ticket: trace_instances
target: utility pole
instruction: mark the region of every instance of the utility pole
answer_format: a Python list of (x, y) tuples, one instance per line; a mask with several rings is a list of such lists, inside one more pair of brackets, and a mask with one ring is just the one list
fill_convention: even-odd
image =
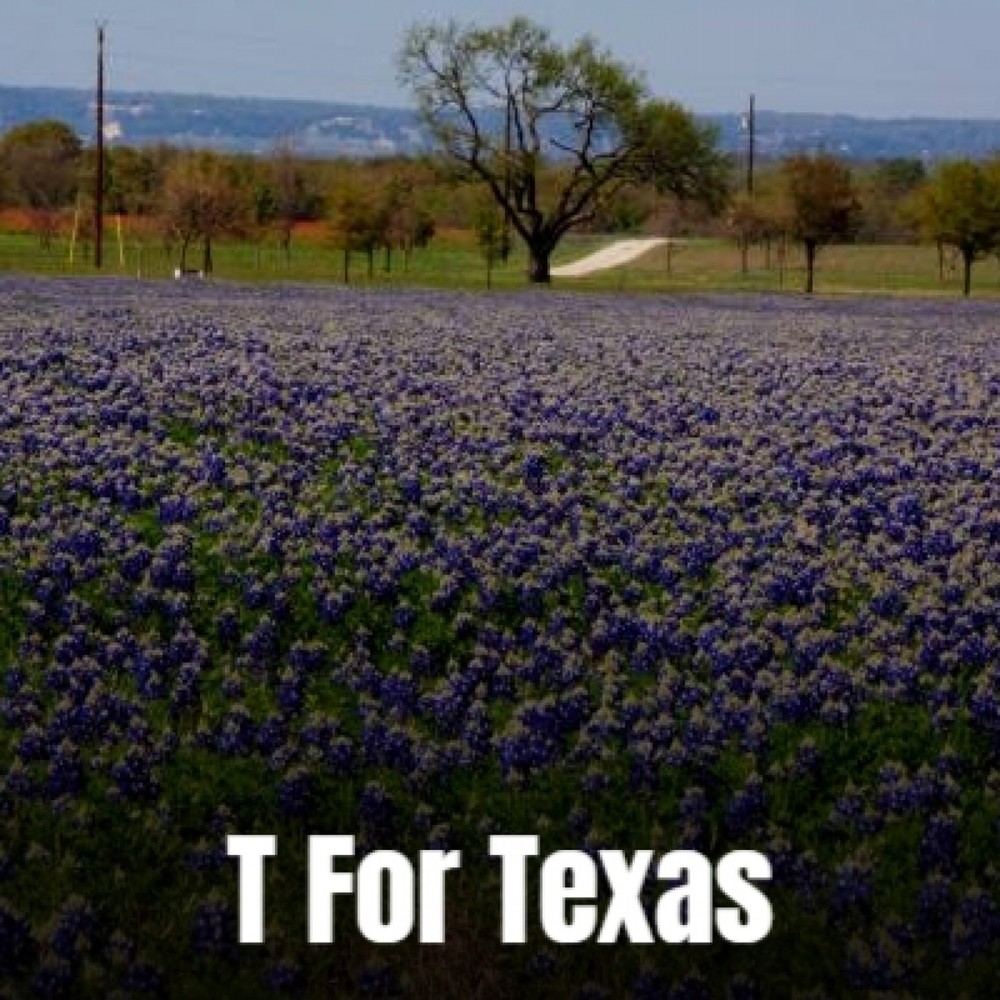
[(507, 262), (510, 251), (510, 216), (509, 203), (512, 192), (511, 164), (512, 146), (512, 103), (514, 99), (513, 94), (508, 93), (505, 110), (504, 155), (504, 195), (503, 220), (501, 238), (501, 256), (503, 263)]
[(104, 157), (104, 23), (98, 25), (97, 87), (96, 110), (96, 146), (97, 154), (95, 188), (95, 209), (94, 222), (95, 226), (94, 265), (99, 271), (102, 267), (103, 238), (104, 176), (105, 166)]
[(747, 181), (747, 194), (752, 197), (754, 192), (755, 141), (755, 96), (751, 93), (749, 101), (749, 108), (747, 120), (748, 138)]

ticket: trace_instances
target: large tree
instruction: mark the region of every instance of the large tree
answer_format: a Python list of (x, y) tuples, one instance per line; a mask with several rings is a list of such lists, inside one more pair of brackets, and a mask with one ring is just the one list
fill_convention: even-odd
[(972, 267), (975, 261), (1000, 248), (1000, 162), (982, 165), (969, 160), (959, 160), (941, 164), (919, 193), (917, 212), (923, 232), (940, 245), (953, 245), (963, 257), (963, 294), (970, 295)]
[(861, 208), (852, 179), (850, 169), (836, 158), (825, 154), (810, 156), (802, 154), (791, 156), (783, 162), (783, 171), (787, 187), (790, 233), (803, 244), (806, 256), (806, 293), (813, 293), (816, 255), (820, 246), (855, 235), (861, 220)]
[[(585, 38), (568, 47), (559, 46), (545, 29), (521, 16), (503, 26), (463, 28), (453, 21), (415, 25), (407, 34), (399, 59), (401, 80), (413, 90), (422, 116), (445, 154), (484, 182), (506, 218), (528, 248), (531, 281), (549, 282), (552, 250), (569, 230), (594, 218), (603, 200), (627, 184), (652, 180), (664, 191), (718, 201), (724, 185), (724, 162), (715, 149), (715, 133), (696, 124), (691, 115), (674, 104), (650, 100), (641, 77)], [(555, 185), (541, 184), (543, 168), (554, 166)]]

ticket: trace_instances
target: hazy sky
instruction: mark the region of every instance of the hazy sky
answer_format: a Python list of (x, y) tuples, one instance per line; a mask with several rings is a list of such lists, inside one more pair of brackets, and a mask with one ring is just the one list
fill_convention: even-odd
[(4, 15), (0, 32), (0, 84), (91, 86), (97, 20), (107, 21), (110, 87), (122, 90), (167, 90), (253, 96), (293, 97), (408, 105), (408, 95), (397, 86), (394, 60), (405, 28), (415, 21), (450, 16), (471, 23), (498, 23), (525, 12), (567, 42), (589, 32), (621, 59), (643, 71), (653, 93), (679, 100), (697, 112), (740, 110), (752, 91), (760, 108), (790, 111), (837, 111), (876, 116), (1000, 117), (1000, 0), (535, 0), (531, 4), (484, 0), (421, 2), (413, 0), (1, 0)]

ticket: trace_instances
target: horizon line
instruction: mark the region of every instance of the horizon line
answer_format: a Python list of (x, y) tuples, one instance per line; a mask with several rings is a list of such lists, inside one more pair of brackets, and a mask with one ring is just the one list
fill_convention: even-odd
[[(106, 96), (123, 95), (150, 96), (276, 103), (346, 106), (417, 114), (417, 110), (414, 106), (373, 99), (342, 99), (305, 96), (281, 96), (262, 94), (237, 94), (204, 90), (166, 90), (154, 88), (122, 88), (108, 87)], [(770, 114), (788, 116), (844, 118), (866, 121), (887, 122), (922, 121), (968, 123), (1000, 123), (1000, 110), (995, 117), (968, 114), (964, 115), (923, 112), (902, 112), (890, 114), (841, 110), (833, 111), (794, 110), (757, 106), (757, 116)], [(90, 88), (78, 85), (8, 83), (0, 80), (0, 88), (27, 91), (52, 91), (83, 94), (90, 93)], [(685, 108), (698, 117), (741, 116), (746, 109), (703, 110), (684, 104)]]

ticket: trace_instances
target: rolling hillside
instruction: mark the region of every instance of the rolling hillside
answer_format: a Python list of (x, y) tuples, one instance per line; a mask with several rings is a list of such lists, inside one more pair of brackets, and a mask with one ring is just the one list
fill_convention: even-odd
[[(281, 139), (291, 139), (302, 154), (368, 157), (426, 151), (430, 146), (413, 111), (408, 109), (338, 103), (134, 92), (110, 94), (108, 101), (109, 136), (124, 143), (141, 145), (162, 142), (184, 146), (210, 147), (228, 151), (267, 152)], [(779, 157), (792, 152), (821, 150), (863, 161), (902, 156), (932, 161), (953, 156), (985, 156), (1000, 149), (1000, 120), (944, 119), (917, 117), (898, 119), (870, 119), (853, 116), (760, 111), (757, 120), (758, 150), (762, 157)], [(25, 88), (0, 85), (0, 133), (23, 121), (52, 117), (69, 122), (85, 140), (93, 136), (93, 95), (90, 91), (58, 88)], [(718, 128), (723, 147), (736, 151), (743, 143), (740, 113), (702, 115)]]

